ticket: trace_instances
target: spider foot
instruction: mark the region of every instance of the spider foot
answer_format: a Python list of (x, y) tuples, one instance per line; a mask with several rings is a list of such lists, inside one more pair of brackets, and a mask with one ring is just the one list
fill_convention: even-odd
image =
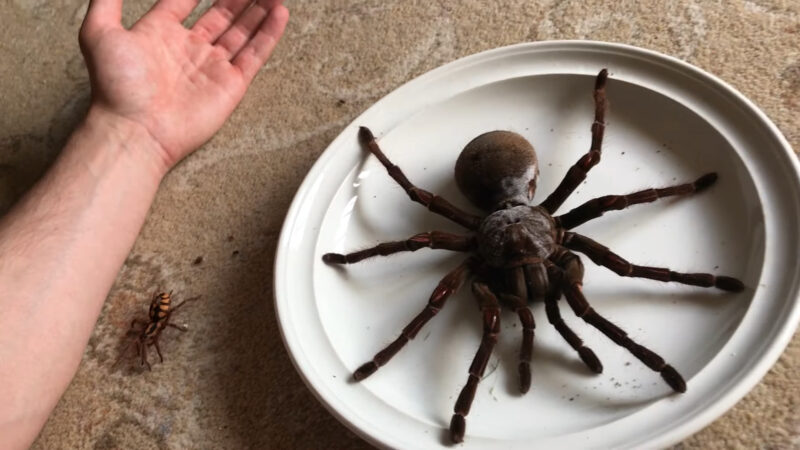
[(457, 413), (452, 416), (450, 427), (450, 438), (453, 443), (459, 443), (463, 442), (465, 433), (466, 424), (465, 417)]
[(587, 347), (584, 346), (577, 349), (578, 353), (581, 359), (587, 366), (591, 371), (598, 374), (603, 372), (603, 368), (602, 364), (593, 351)]
[(601, 89), (605, 86), (607, 78), (608, 78), (608, 70), (604, 67), (598, 74), (597, 78), (596, 79), (595, 90)]
[(362, 144), (366, 144), (374, 140), (375, 139), (373, 133), (366, 127), (362, 126), (360, 127), (359, 128), (359, 140)]
[(361, 366), (354, 372), (353, 377), (355, 381), (361, 381), (374, 373), (380, 367), (373, 361), (371, 361), (366, 363)]
[(712, 172), (704, 175), (697, 179), (694, 183), (695, 193), (699, 193), (713, 185), (716, 181), (718, 177), (717, 173)]
[(717, 276), (715, 280), (715, 287), (719, 288), (719, 289), (731, 292), (739, 292), (743, 291), (745, 287), (743, 283), (739, 280), (735, 278), (726, 276)]
[(660, 373), (662, 377), (671, 388), (675, 391), (683, 394), (686, 390), (686, 384), (684, 380), (680, 374), (670, 365), (666, 365), (661, 369)]
[(347, 263), (345, 255), (336, 253), (327, 253), (322, 256), (323, 263), (332, 264), (345, 264)]

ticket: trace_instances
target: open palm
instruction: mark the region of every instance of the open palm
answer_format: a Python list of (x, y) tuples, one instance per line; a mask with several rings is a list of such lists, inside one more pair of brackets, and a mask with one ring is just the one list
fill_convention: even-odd
[(288, 12), (279, 0), (219, 0), (189, 29), (181, 24), (197, 5), (197, 0), (161, 0), (128, 31), (121, 26), (121, 0), (92, 0), (81, 31), (81, 45), (89, 69), (92, 85), (93, 106), (144, 127), (160, 146), (167, 167), (171, 166), (207, 140), (218, 130), (240, 101), (253, 78), (269, 56), (283, 32), (288, 20)]

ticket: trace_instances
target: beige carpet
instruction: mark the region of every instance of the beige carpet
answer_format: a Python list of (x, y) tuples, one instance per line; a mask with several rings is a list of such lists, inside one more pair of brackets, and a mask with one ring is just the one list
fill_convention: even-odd
[[(39, 449), (120, 448), (362, 448), (368, 446), (341, 425), (316, 401), (295, 372), (280, 340), (272, 304), (273, 259), (280, 226), (296, 188), (317, 157), (346, 124), (376, 100), (413, 77), (464, 55), (508, 44), (549, 39), (591, 39), (621, 42), (649, 48), (682, 58), (723, 78), (757, 103), (777, 123), (795, 148), (800, 148), (800, 4), (797, 0), (669, 1), (577, 1), (319, 0), (287, 2), (293, 17), (283, 42), (230, 121), (210, 143), (190, 157), (165, 179), (143, 231), (106, 304), (77, 375), (34, 447)], [(0, 213), (34, 181), (56, 154), (87, 103), (88, 83), (75, 38), (87, 0), (4, 0), (0, 26)], [(796, 338), (767, 377), (730, 412), (678, 448), (800, 448), (800, 339)], [(203, 299), (175, 315), (178, 322), (190, 324), (190, 331), (163, 338), (165, 364), (155, 364), (152, 372), (109, 370), (131, 318), (144, 314), (149, 292), (158, 286), (174, 290), (179, 298), (202, 294)], [(125, 0), (125, 19), (128, 24), (146, 10), (152, 0)]]

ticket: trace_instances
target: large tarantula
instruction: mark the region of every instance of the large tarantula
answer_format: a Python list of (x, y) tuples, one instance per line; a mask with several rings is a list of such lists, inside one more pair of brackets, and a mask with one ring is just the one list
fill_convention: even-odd
[(442, 198), (413, 185), (398, 167), (384, 155), (369, 129), (360, 127), (359, 140), (377, 158), (412, 200), (470, 230), (472, 234), (460, 235), (437, 231), (418, 234), (404, 241), (389, 242), (349, 254), (328, 253), (322, 257), (326, 263), (349, 264), (371, 257), (427, 248), (469, 252), (470, 256), (441, 280), (433, 292), (426, 307), (403, 329), (399, 337), (354, 372), (354, 380), (363, 380), (389, 361), (444, 305), (447, 300), (469, 277), (483, 316), (483, 337), (469, 370), (469, 377), (456, 402), (450, 426), (450, 436), (453, 442), (462, 442), (465, 432), (467, 415), (500, 331), (501, 303), (516, 312), (522, 325), (523, 336), (519, 360), (520, 391), (526, 393), (531, 385), (530, 361), (533, 348), (534, 320), (527, 301), (543, 300), (549, 321), (593, 372), (601, 374), (603, 367), (598, 358), (562, 320), (557, 302), (563, 293), (575, 314), (629, 351), (649, 368), (657, 372), (675, 392), (685, 392), (686, 384), (681, 375), (659, 355), (634, 341), (622, 330), (593, 309), (582, 293), (583, 265), (575, 251), (582, 253), (595, 263), (608, 268), (621, 276), (638, 277), (736, 292), (744, 289), (743, 283), (735, 278), (704, 273), (680, 273), (664, 268), (634, 265), (590, 238), (568, 230), (600, 216), (606, 211), (617, 210), (665, 197), (697, 193), (711, 186), (718, 179), (715, 173), (705, 174), (693, 182), (657, 189), (647, 189), (627, 195), (607, 195), (590, 200), (565, 214), (553, 215), (599, 161), (605, 125), (607, 69), (603, 69), (597, 76), (594, 90), (595, 118), (591, 128), (591, 148), (569, 170), (554, 192), (537, 206), (532, 206), (538, 172), (537, 157), (531, 144), (520, 135), (507, 131), (493, 131), (480, 135), (467, 144), (456, 161), (455, 176), (459, 189), (473, 204), (491, 213), (482, 218), (461, 210)]

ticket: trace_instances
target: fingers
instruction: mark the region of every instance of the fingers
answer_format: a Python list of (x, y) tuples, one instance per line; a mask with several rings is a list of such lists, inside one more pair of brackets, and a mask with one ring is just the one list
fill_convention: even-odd
[(218, 0), (215, 4), (208, 9), (197, 21), (191, 28), (198, 35), (208, 42), (214, 42), (229, 28), (233, 22), (250, 4), (252, 0)]
[(261, 24), (256, 33), (236, 55), (232, 61), (233, 65), (237, 67), (241, 70), (245, 80), (249, 83), (269, 57), (284, 31), (289, 18), (289, 11), (282, 5), (278, 5), (269, 12), (267, 17)]
[(191, 13), (198, 4), (198, 0), (158, 0), (158, 2), (152, 7), (151, 12), (168, 16), (178, 22), (183, 22)]
[(122, 4), (122, 0), (91, 0), (88, 7), (87, 13), (82, 26), (82, 34), (90, 34), (105, 28), (116, 27), (121, 27)]
[(279, 4), (280, 6), (280, 0), (258, 0), (254, 2), (237, 17), (234, 23), (216, 40), (215, 45), (225, 50), (230, 58), (237, 54), (257, 32), (262, 23)]

